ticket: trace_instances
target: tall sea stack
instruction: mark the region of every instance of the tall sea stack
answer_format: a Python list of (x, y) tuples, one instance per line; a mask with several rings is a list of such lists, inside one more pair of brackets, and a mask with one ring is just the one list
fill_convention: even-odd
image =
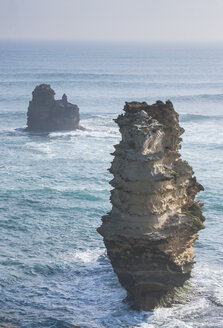
[(61, 100), (55, 100), (54, 97), (55, 93), (51, 86), (47, 84), (42, 84), (37, 86), (32, 93), (32, 101), (30, 101), (27, 114), (27, 126), (26, 130), (29, 131), (39, 132), (44, 131), (72, 130), (79, 128), (79, 123), (80, 119), (79, 114), (79, 109), (77, 105), (69, 103), (65, 94), (63, 96)]
[(180, 127), (178, 116), (170, 100), (165, 103), (158, 101), (152, 105), (136, 102), (126, 103), (124, 109), (125, 113), (119, 116), (115, 121), (119, 126), (122, 137), (121, 142), (115, 146), (114, 159), (111, 166), (110, 171), (114, 176), (110, 183), (114, 189), (111, 192), (112, 210), (102, 218), (102, 225), (97, 231), (103, 236), (108, 255), (121, 283), (126, 289), (138, 309), (150, 310), (157, 306), (169, 306), (174, 300), (174, 295), (177, 287), (183, 286), (184, 282), (191, 277), (191, 272), (194, 262), (193, 245), (198, 236), (197, 232), (203, 228), (202, 202), (195, 201), (196, 194), (205, 188), (197, 182), (192, 169), (187, 162), (182, 160), (179, 152), (181, 139), (184, 129)]

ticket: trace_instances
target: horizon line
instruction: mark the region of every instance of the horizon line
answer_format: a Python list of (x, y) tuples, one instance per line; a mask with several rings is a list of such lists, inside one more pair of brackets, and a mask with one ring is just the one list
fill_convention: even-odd
[(160, 39), (154, 40), (139, 40), (135, 39), (131, 40), (109, 39), (111, 40), (105, 39), (75, 39), (69, 38), (65, 39), (55, 38), (12, 38), (0, 37), (0, 41), (15, 41), (40, 42), (38, 41), (45, 42), (74, 42), (87, 43), (85, 42), (92, 43), (96, 42), (101, 43), (152, 43), (170, 43), (193, 44), (197, 43), (201, 44), (210, 43), (223, 43), (223, 39), (221, 40), (181, 40), (183, 39), (169, 40)]

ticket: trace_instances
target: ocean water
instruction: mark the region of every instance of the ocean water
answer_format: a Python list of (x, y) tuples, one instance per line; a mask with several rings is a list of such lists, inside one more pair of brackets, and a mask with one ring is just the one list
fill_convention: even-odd
[[(223, 195), (222, 190), (223, 168), (223, 46), (215, 44), (208, 45), (110, 44), (91, 43), (13, 42), (0, 41), (0, 253), (0, 327), (22, 328), (47, 327), (71, 327), (78, 325), (83, 328), (104, 328), (133, 327), (148, 328), (163, 327), (167, 328), (223, 327), (223, 251), (222, 242), (223, 220)], [(112, 157), (113, 145), (118, 143), (120, 138), (119, 132), (113, 120), (121, 113), (125, 101), (137, 100), (152, 103), (159, 99), (164, 101), (170, 99), (179, 113), (181, 125), (186, 129), (183, 136), (182, 157), (191, 164), (199, 181), (206, 189), (197, 197), (205, 203), (206, 229), (199, 232), (199, 239), (195, 245), (196, 262), (193, 272), (194, 276), (181, 296), (182, 301), (171, 308), (159, 308), (153, 312), (133, 311), (125, 301), (126, 292), (120, 285), (108, 259), (102, 239), (95, 229), (101, 224), (101, 218), (111, 207), (109, 200), (109, 181), (112, 177), (108, 171)], [(24, 132), (28, 104), (34, 87), (41, 83), (50, 83), (58, 98), (65, 92), (71, 102), (78, 104), (81, 115), (81, 125), (85, 127), (86, 131), (56, 132), (48, 134), (33, 134)]]

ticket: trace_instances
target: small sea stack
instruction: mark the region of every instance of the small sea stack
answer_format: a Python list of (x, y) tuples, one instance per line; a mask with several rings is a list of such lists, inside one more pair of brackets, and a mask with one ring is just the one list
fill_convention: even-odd
[(197, 182), (191, 167), (186, 161), (182, 160), (179, 152), (181, 139), (184, 130), (179, 124), (179, 116), (170, 101), (164, 103), (158, 100), (155, 104), (149, 105), (145, 102), (134, 102), (126, 103), (123, 114), (119, 115), (115, 121), (119, 127), (122, 138), (119, 144), (115, 146), (114, 159), (111, 166), (110, 171), (114, 176), (110, 183), (114, 189), (111, 192), (112, 210), (102, 218), (102, 224), (98, 231), (103, 237), (111, 263), (121, 283), (126, 289), (136, 308), (144, 310), (151, 310), (158, 306), (170, 306), (174, 301), (177, 288), (183, 286), (186, 280), (190, 279), (194, 261), (194, 243), (198, 237), (197, 232), (204, 228), (201, 201), (195, 201), (195, 197), (198, 192), (205, 189)]
[(65, 130), (73, 130), (79, 128), (79, 124), (80, 118), (79, 113), (79, 109), (77, 105), (69, 103), (65, 94), (63, 96), (61, 100), (55, 100), (54, 96), (55, 92), (54, 91), (49, 84), (42, 84), (37, 86), (32, 93), (32, 99), (29, 104), (27, 115), (27, 126), (26, 130), (29, 131), (37, 132)]

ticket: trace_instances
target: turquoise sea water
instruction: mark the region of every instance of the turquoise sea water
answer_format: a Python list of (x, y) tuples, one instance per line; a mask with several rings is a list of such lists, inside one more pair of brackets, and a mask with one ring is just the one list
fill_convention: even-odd
[[(143, 328), (162, 327), (174, 328), (191, 327), (223, 327), (223, 253), (222, 249), (223, 209), (222, 181), (223, 177), (223, 45), (141, 45), (61, 43), (36, 43), (0, 42), (0, 249), (0, 327), (71, 327), (76, 324), (88, 328), (139, 327)], [(112, 157), (113, 145), (119, 142), (119, 132), (113, 120), (122, 110), (125, 101), (135, 100), (153, 103), (158, 99), (165, 100), (170, 99), (179, 113), (181, 124), (186, 130), (183, 136), (182, 157), (192, 165), (198, 180), (206, 189), (197, 197), (205, 203), (206, 229), (201, 231), (195, 246), (196, 262), (185, 304), (177, 304), (167, 309), (160, 308), (151, 313), (133, 311), (124, 300), (126, 295), (110, 265), (102, 239), (95, 229), (101, 224), (101, 216), (110, 210), (108, 181), (112, 178), (108, 171)], [(26, 110), (34, 87), (41, 83), (50, 83), (58, 98), (65, 92), (69, 100), (80, 107), (81, 123), (87, 131), (57, 132), (46, 134), (30, 134), (23, 132), (26, 122)]]

